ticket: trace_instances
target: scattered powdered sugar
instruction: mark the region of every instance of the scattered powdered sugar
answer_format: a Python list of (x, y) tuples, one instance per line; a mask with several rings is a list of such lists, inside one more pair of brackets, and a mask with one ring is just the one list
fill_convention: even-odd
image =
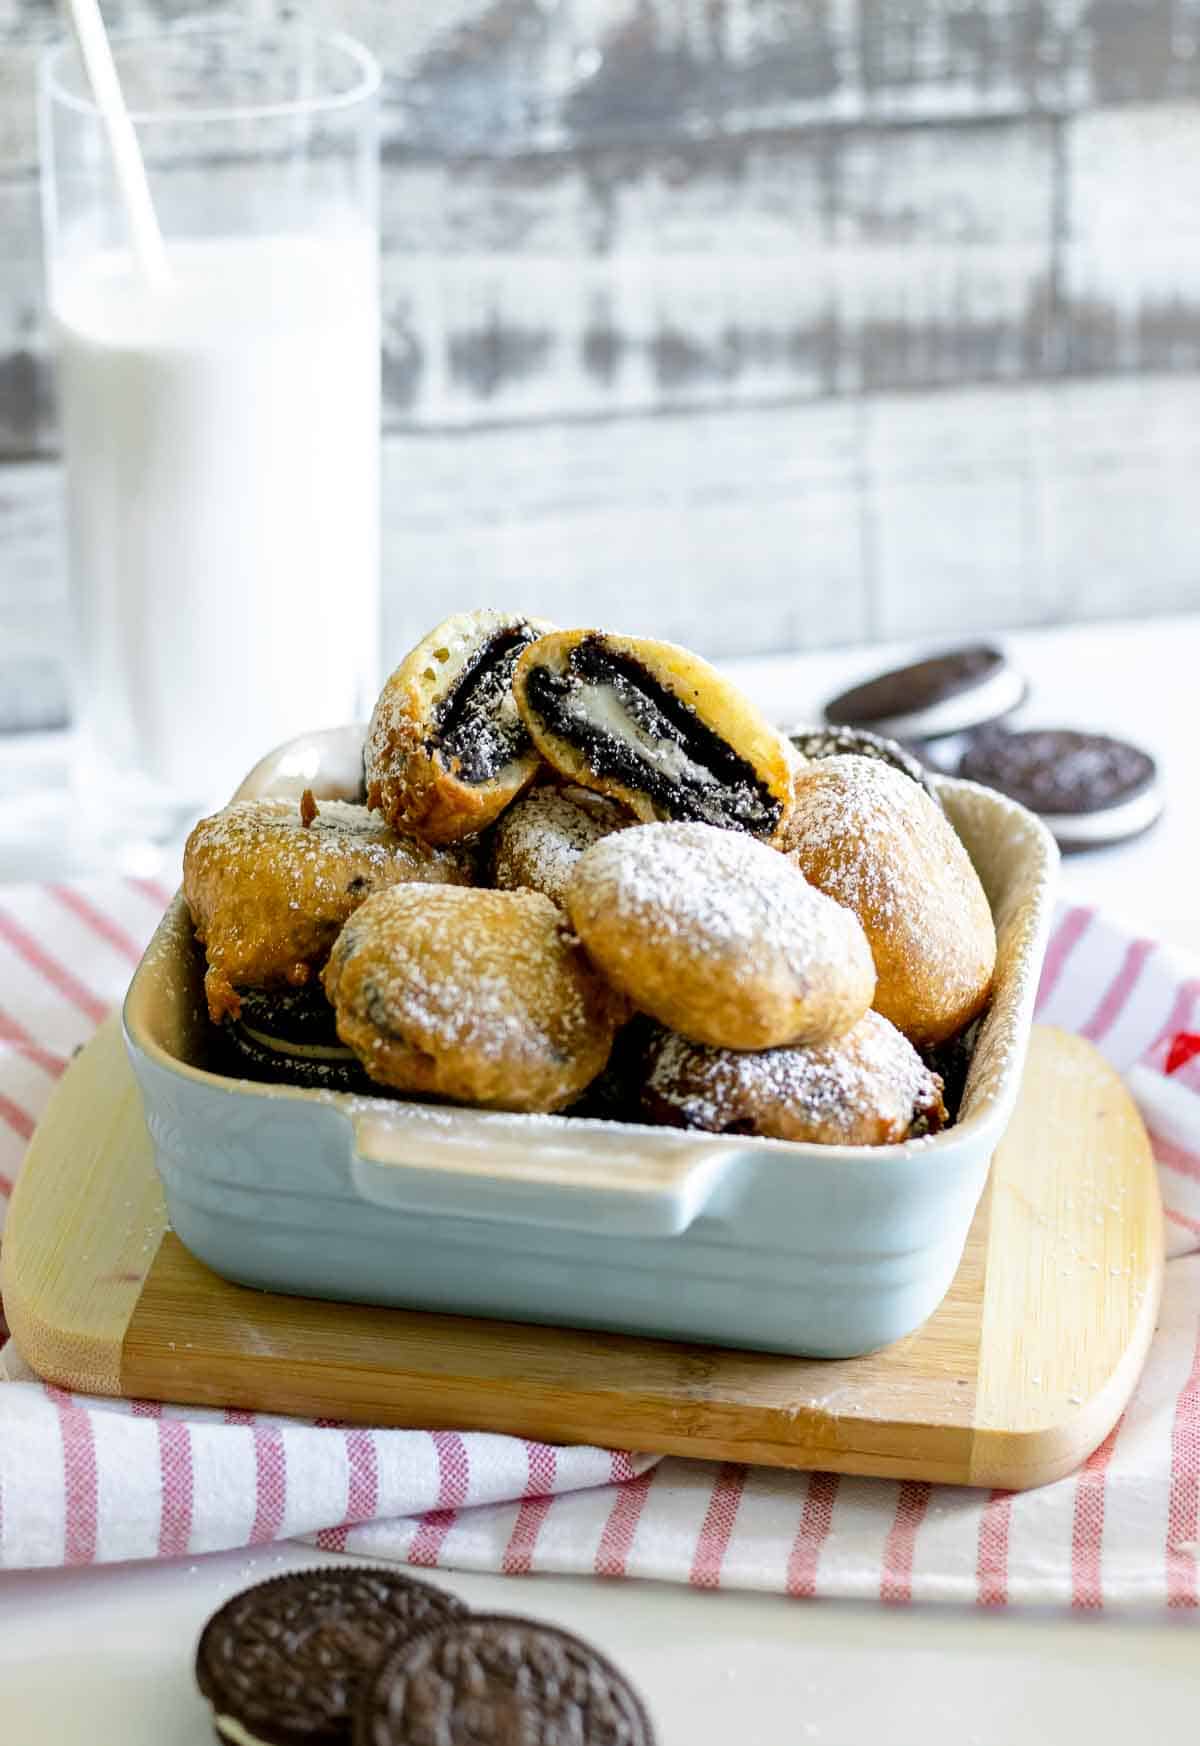
[(819, 883), (830, 895), (860, 911), (865, 908), (883, 917), (896, 908), (896, 877), (903, 870), (905, 849), (919, 838), (926, 853), (938, 828), (953, 836), (938, 808), (906, 777), (880, 760), (854, 755), (815, 761), (797, 775), (795, 809), (790, 822), (786, 846), (802, 868), (819, 870)]
[(666, 823), (640, 826), (615, 834), (587, 851), (573, 872), (568, 891), (568, 908), (580, 927), (582, 912), (603, 919), (608, 930), (624, 924), (635, 934), (669, 944), (681, 960), (702, 960), (752, 977), (766, 965), (781, 964), (803, 986), (818, 969), (869, 958), (869, 948), (853, 915), (813, 887), (787, 858), (746, 834), (697, 823)]
[(538, 893), (391, 888), (364, 905), (339, 937), (326, 985), (341, 1015), (349, 1006), (377, 1032), (382, 1044), (397, 1041), (435, 1056), (460, 1050), (497, 1058), (570, 1050), (603, 1018), (604, 996), (581, 956), (560, 912)]
[(786, 848), (809, 880), (860, 917), (871, 941), (880, 980), (876, 1003), (911, 1034), (966, 1005), (990, 977), (996, 945), (990, 907), (969, 855), (943, 811), (903, 774), (881, 761), (851, 755), (812, 763), (798, 772)]
[(397, 743), (403, 743), (410, 723), (414, 695), (424, 690), (431, 705), (449, 689), (483, 636), (488, 636), (507, 621), (506, 614), (486, 609), (477, 613), (454, 615), (441, 624), (415, 647), (386, 682), (373, 709), (366, 738), (365, 763), (368, 779), (386, 774)]
[(921, 1132), (938, 1127), (944, 1117), (940, 1080), (926, 1068), (910, 1044), (887, 1020), (871, 1010), (841, 1041), (821, 1046), (746, 1052), (710, 1048), (667, 1033), (652, 1048), (644, 1095), (649, 1114), (711, 1132), (743, 1132), (796, 1141), (849, 1144), (897, 1143), (909, 1137), (915, 1124)]
[[(365, 743), (365, 767), (368, 783), (396, 778), (397, 764), (435, 731), (438, 708), (446, 701), (474, 657), (493, 638), (505, 630), (524, 631), (535, 637), (555, 629), (549, 622), (488, 608), (452, 615), (414, 647), (384, 685), (371, 715)], [(478, 733), (506, 746), (523, 732), (510, 684), (504, 685), (491, 711), (478, 722)]]
[(576, 787), (554, 788), (541, 786), (515, 803), (500, 819), (495, 835), (494, 882), (502, 890), (528, 888), (541, 893), (562, 907), (566, 888), (576, 862), (591, 845), (632, 822), (614, 803)]
[(349, 802), (325, 801), (306, 825), (300, 805), (293, 800), (267, 799), (237, 802), (195, 826), (184, 852), (184, 892), (209, 961), (209, 997), (214, 1019), (238, 1008), (234, 988), (284, 981), (298, 983), (323, 962), (343, 921), (373, 892), (400, 882), (470, 884), (472, 875), (471, 858), (452, 850), (434, 849), (394, 831), (364, 807)]
[(382, 870), (394, 864), (453, 867), (455, 857), (426, 847), (415, 839), (398, 834), (364, 806), (345, 801), (325, 800), (308, 817), (302, 801), (269, 798), (236, 802), (196, 825), (184, 856), (195, 858), (203, 855), (207, 863), (224, 862), (231, 873), (252, 875), (257, 861), (269, 865), (276, 876), (285, 880), (291, 877), (305, 882), (338, 879), (339, 859), (345, 855)]

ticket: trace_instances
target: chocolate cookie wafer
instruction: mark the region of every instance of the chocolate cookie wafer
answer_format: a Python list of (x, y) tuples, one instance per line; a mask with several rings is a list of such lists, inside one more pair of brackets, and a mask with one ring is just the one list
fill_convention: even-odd
[(979, 643), (956, 648), (885, 673), (839, 694), (825, 705), (824, 713), (827, 723), (865, 728), (904, 742), (928, 740), (962, 733), (998, 720), (1014, 711), (1026, 699), (1026, 683), (999, 648)]
[(408, 1746), (415, 1742), (503, 1746), (653, 1746), (654, 1732), (644, 1705), (623, 1674), (595, 1649), (570, 1633), (527, 1619), (497, 1615), (477, 1615), (427, 1634), (390, 1654), (364, 1685), (355, 1721), (354, 1746)]
[(238, 1016), (225, 1018), (220, 1033), (230, 1070), (239, 1076), (267, 1082), (287, 1082), (310, 1089), (369, 1092), (373, 1089), (354, 1053), (337, 1036), (335, 1014), (318, 982), (291, 989), (243, 989)]
[(1155, 760), (1140, 748), (1102, 734), (1053, 729), (1020, 732), (990, 731), (974, 740), (961, 760), (959, 775), (999, 790), (1038, 814), (1064, 850), (1075, 850), (1118, 843), (1149, 829), (1161, 814), (1164, 800)]
[(400, 1574), (373, 1568), (332, 1567), (284, 1575), (242, 1591), (218, 1610), (206, 1624), (197, 1648), (195, 1679), (213, 1709), (216, 1736), (228, 1746), (349, 1746), (354, 1709), (365, 1677), (395, 1648), (466, 1613), (463, 1603), (444, 1591)]

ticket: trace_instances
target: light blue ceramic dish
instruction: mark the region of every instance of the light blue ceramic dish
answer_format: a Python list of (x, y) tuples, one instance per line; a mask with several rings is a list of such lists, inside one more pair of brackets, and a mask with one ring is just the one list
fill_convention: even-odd
[[(1015, 1100), (1050, 919), (1057, 852), (1046, 830), (1026, 811), (982, 788), (947, 781), (942, 796), (988, 890), (1000, 938), (996, 991), (975, 1055), (959, 1122), (947, 1133), (888, 1148), (823, 1147), (554, 1117), (514, 1116), (257, 1084), (207, 1072), (201, 971), (181, 897), (168, 910), (134, 978), (124, 1010), (127, 1047), (142, 1092), (171, 1224), (184, 1245), (216, 1271), (243, 1284), (294, 1294), (595, 1328), (815, 1356), (846, 1357), (876, 1349), (910, 1332), (932, 1312), (952, 1281), (994, 1149)], [(321, 791), (323, 771), (305, 768), (305, 778)]]

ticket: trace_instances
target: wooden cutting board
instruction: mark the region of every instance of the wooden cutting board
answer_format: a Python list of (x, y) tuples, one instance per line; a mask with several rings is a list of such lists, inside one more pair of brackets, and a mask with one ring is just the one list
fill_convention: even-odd
[(1088, 1456), (1116, 1421), (1135, 1383), (1155, 1324), (1163, 1270), (1162, 1216), (1154, 1165), (1141, 1120), (1119, 1079), (1088, 1042), (1052, 1029), (1035, 1030), (1017, 1113), (998, 1154), (955, 1281), (939, 1310), (918, 1332), (876, 1355), (852, 1361), (806, 1361), (618, 1336), (287, 1298), (232, 1286), (195, 1261), (169, 1231), (140, 1105), (114, 1018), (71, 1065), (38, 1128), (11, 1204), (0, 1267), (7, 1316), (20, 1349), (42, 1377), (76, 1390), (402, 1426), (468, 1429), (777, 1466), (1021, 1489), (1057, 1478)]

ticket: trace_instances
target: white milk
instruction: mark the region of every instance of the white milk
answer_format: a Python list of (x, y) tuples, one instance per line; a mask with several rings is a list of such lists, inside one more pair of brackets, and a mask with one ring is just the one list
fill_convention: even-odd
[(377, 683), (379, 460), (379, 330), (377, 260), (373, 235), (357, 233), (319, 239), (276, 236), (174, 242), (169, 251), (175, 283), (159, 297), (142, 287), (126, 257), (94, 255), (57, 284), (55, 306), (68, 480), (70, 559), (79, 640), (78, 705), (92, 798), (158, 788), (180, 812), (224, 798), (266, 750), (294, 733), (364, 717)]

